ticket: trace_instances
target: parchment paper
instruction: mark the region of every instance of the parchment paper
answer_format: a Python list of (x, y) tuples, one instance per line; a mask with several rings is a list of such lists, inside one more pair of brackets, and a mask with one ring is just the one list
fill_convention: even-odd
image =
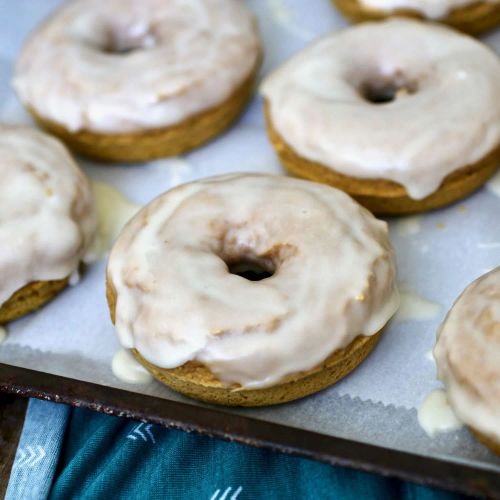
[[(416, 410), (429, 391), (441, 385), (435, 378), (435, 366), (429, 354), (434, 344), (437, 327), (454, 300), (467, 284), (486, 271), (500, 264), (500, 198), (491, 185), (471, 197), (452, 206), (421, 217), (390, 222), (392, 240), (397, 251), (400, 280), (413, 291), (442, 306), (439, 313), (426, 320), (393, 321), (376, 349), (366, 361), (348, 377), (328, 390), (300, 401), (272, 408), (227, 411), (306, 429), (445, 459), (479, 464), (500, 472), (500, 459), (476, 442), (466, 429), (429, 438), (418, 425)], [(7, 339), (0, 347), (0, 361), (105, 385), (177, 400), (185, 399), (155, 382), (143, 386), (131, 385), (118, 380), (111, 371), (111, 359), (119, 347), (109, 317), (104, 294), (104, 260), (89, 267), (80, 284), (68, 289), (40, 311), (9, 325)], [(236, 126), (212, 143), (180, 159), (167, 159), (136, 166), (101, 166), (79, 158), (79, 163), (92, 178), (112, 184), (136, 203), (143, 204), (174, 185), (201, 177), (228, 172), (244, 171), (283, 172), (264, 132), (261, 100), (257, 95)], [(248, 6), (258, 14), (265, 47), (264, 74), (319, 35), (347, 25), (327, 0), (248, 0)], [(16, 123), (32, 123), (17, 101), (9, 85), (13, 63), (23, 40), (34, 26), (60, 3), (56, 0), (32, 1), (0, 2), (0, 121)], [(483, 39), (500, 52), (500, 30)]]

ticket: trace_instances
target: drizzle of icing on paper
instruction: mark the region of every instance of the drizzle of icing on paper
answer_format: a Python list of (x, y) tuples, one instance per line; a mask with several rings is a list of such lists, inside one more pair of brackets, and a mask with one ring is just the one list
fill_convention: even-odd
[(132, 202), (116, 189), (108, 184), (102, 182), (92, 181), (94, 192), (98, 222), (95, 240), (88, 252), (85, 261), (90, 262), (104, 258), (107, 254), (124, 226), (138, 211), (142, 207)]
[(414, 291), (405, 284), (399, 284), (400, 298), (400, 306), (394, 318), (395, 321), (407, 321), (411, 320), (418, 321), (425, 321), (433, 319), (441, 312), (442, 307), (440, 304), (433, 302)]
[(406, 217), (398, 220), (396, 223), (397, 230), (400, 235), (407, 236), (413, 235), (419, 233), (421, 228), (421, 216), (412, 216), (410, 217)]
[(125, 382), (133, 384), (148, 384), (152, 379), (151, 374), (139, 363), (135, 359), (127, 349), (120, 349), (114, 354), (112, 361), (112, 370), (114, 375), (119, 379)]
[(429, 394), (424, 400), (418, 410), (418, 421), (420, 425), (429, 437), (433, 437), (436, 433), (449, 432), (460, 429), (463, 425), (449, 405), (446, 393), (443, 389), (436, 389)]

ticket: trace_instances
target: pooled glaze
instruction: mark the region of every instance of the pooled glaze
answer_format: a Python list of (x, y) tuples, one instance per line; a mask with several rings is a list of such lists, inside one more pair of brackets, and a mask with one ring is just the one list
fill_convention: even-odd
[(461, 421), (457, 417), (448, 403), (446, 392), (441, 389), (436, 389), (429, 394), (424, 400), (418, 410), (418, 421), (420, 425), (429, 437), (433, 437), (436, 433), (449, 432), (460, 429), (463, 425)]
[(120, 192), (110, 185), (102, 182), (93, 181), (92, 184), (94, 194), (97, 217), (97, 225), (96, 236), (86, 256), (86, 261), (94, 261), (104, 258), (109, 252), (115, 240), (126, 223), (142, 208), (128, 199)]
[(260, 41), (254, 18), (239, 0), (75, 0), (66, 3), (35, 31), (24, 46), (16, 66), (14, 86), (22, 102), (43, 117), (63, 125), (71, 131), (86, 130), (105, 133), (121, 133), (172, 125), (183, 121), (189, 117), (224, 102), (238, 86), (242, 84), (256, 66), (260, 52)]
[(446, 387), (448, 399), (456, 414), (462, 421), (496, 442), (500, 444), (500, 268), (497, 268), (469, 285), (452, 307), (440, 330), (434, 351), (439, 377)]
[[(223, 382), (249, 388), (271, 386), (290, 374), (313, 368), (326, 359), (332, 352), (349, 344), (359, 335), (373, 335), (383, 327), (396, 310), (399, 302), (395, 281), (395, 265), (385, 223), (378, 220), (343, 193), (328, 186), (290, 178), (267, 175), (240, 174), (217, 177), (183, 185), (157, 198), (141, 210), (125, 227), (111, 251), (107, 272), (109, 284), (116, 292), (116, 329), (123, 347), (137, 349), (146, 360), (160, 367), (174, 368), (194, 359), (202, 362)], [(272, 276), (257, 282), (229, 272), (228, 266), (247, 262), (267, 270)]]
[(400, 299), (400, 306), (394, 318), (394, 321), (427, 321), (435, 318), (441, 311), (442, 307), (441, 305), (426, 298), (419, 294), (403, 283), (399, 285)]
[(409, 236), (414, 235), (419, 233), (421, 229), (421, 224), (422, 220), (421, 216), (411, 216), (409, 217), (400, 218), (395, 224), (397, 228), (399, 234), (403, 236)]
[(6, 340), (8, 333), (7, 335), (7, 330), (4, 326), (0, 325), (0, 344), (4, 342)]
[(498, 3), (498, 0), (359, 0), (361, 4), (368, 8), (372, 8), (377, 10), (390, 11), (397, 9), (409, 9), (421, 14), (430, 19), (439, 19), (447, 16), (451, 11), (477, 3), (480, 1), (486, 3)]
[[(443, 27), (401, 19), (376, 23), (364, 23), (327, 36), (299, 53), (270, 75), (262, 84), (262, 93), (269, 104), (273, 127), (298, 154), (348, 176), (370, 179), (385, 179), (401, 183), (412, 198), (421, 199), (436, 191), (446, 176), (457, 169), (478, 162), (500, 144), (500, 62), (496, 54), (479, 42)], [(369, 90), (382, 92), (402, 89), (391, 102), (375, 104), (362, 95)]]
[(125, 349), (121, 349), (116, 352), (112, 359), (112, 370), (114, 375), (119, 379), (127, 383), (134, 384), (146, 384), (152, 381), (152, 376), (142, 365), (138, 363), (129, 351)]
[(14, 292), (33, 281), (58, 280), (70, 276), (78, 267), (93, 238), (96, 224), (91, 188), (89, 182), (60, 142), (36, 130), (22, 127), (0, 126), (0, 305), (7, 301)]

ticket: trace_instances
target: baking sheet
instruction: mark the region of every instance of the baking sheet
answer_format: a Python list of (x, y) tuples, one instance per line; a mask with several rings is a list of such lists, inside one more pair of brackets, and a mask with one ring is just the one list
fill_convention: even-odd
[[(417, 422), (417, 409), (427, 394), (441, 385), (435, 378), (435, 366), (429, 354), (434, 344), (436, 329), (455, 298), (470, 281), (500, 263), (500, 181), (498, 177), (477, 194), (448, 208), (423, 216), (390, 221), (391, 237), (397, 253), (400, 280), (414, 293), (439, 306), (427, 320), (420, 315), (392, 322), (376, 349), (364, 363), (345, 379), (328, 390), (300, 401), (276, 407), (256, 409), (224, 409), (229, 413), (235, 413), (290, 426), (450, 461), (465, 463), (500, 472), (500, 459), (476, 442), (465, 429), (428, 438)], [(202, 405), (186, 399), (155, 382), (141, 386), (128, 384), (117, 379), (111, 371), (111, 360), (119, 346), (109, 319), (104, 290), (104, 260), (89, 267), (80, 283), (66, 291), (40, 311), (9, 325), (7, 339), (0, 347), (0, 362), (168, 399)], [(143, 204), (172, 186), (201, 177), (239, 171), (283, 172), (265, 135), (261, 100), (257, 95), (237, 125), (212, 143), (182, 158), (166, 159), (135, 166), (102, 166), (82, 159), (78, 162), (93, 179), (111, 184), (136, 203)], [(265, 59), (262, 75), (318, 36), (346, 25), (327, 0), (300, 2), (292, 0), (247, 0), (248, 6), (258, 14), (265, 47)], [(30, 123), (29, 118), (18, 103), (9, 85), (13, 62), (23, 40), (30, 31), (59, 1), (34, 2), (29, 0), (0, 3), (0, 121), (15, 123)], [(500, 30), (484, 39), (500, 52)]]

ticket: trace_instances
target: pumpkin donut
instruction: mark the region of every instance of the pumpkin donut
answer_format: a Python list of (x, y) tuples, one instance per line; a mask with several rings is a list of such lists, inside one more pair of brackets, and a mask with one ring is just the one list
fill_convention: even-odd
[(468, 286), (452, 307), (440, 329), (434, 352), (439, 378), (446, 387), (448, 401), (458, 416), (484, 444), (500, 455), (500, 267), (478, 279)]
[(333, 4), (349, 19), (353, 22), (360, 22), (378, 20), (393, 16), (404, 16), (421, 19), (440, 22), (459, 30), (473, 35), (477, 35), (494, 28), (500, 24), (500, 2), (496, 0), (332, 0)]
[(93, 240), (96, 224), (92, 191), (89, 182), (59, 141), (35, 129), (0, 125), (0, 324), (6, 323), (40, 307), (51, 299), (67, 285), (69, 276), (77, 270), (86, 252)]
[(268, 132), (275, 149), (286, 169), (294, 175), (330, 184), (345, 191), (375, 213), (398, 215), (430, 210), (453, 202), (478, 189), (497, 169), (500, 162), (500, 61), (497, 55), (480, 42), (445, 27), (410, 20), (398, 19), (359, 25), (328, 36), (306, 48), (268, 76), (262, 86)]
[(194, 398), (222, 405), (255, 406), (276, 404), (302, 397), (331, 385), (356, 367), (374, 347), (384, 326), (399, 306), (394, 258), (388, 238), (386, 223), (379, 221), (345, 194), (331, 187), (297, 179), (264, 175), (239, 174), (206, 179), (178, 187), (158, 197), (136, 215), (121, 233), (111, 252), (107, 269), (107, 294), (111, 315), (120, 340), (155, 377), (175, 390)]
[(105, 161), (138, 161), (179, 154), (202, 144), (223, 131), (239, 114), (252, 93), (253, 83), (261, 58), (261, 45), (255, 19), (240, 1), (230, 0), (86, 0), (74, 0), (63, 5), (31, 35), (21, 52), (15, 69), (14, 86), (20, 99), (39, 124), (62, 139), (76, 152)]

